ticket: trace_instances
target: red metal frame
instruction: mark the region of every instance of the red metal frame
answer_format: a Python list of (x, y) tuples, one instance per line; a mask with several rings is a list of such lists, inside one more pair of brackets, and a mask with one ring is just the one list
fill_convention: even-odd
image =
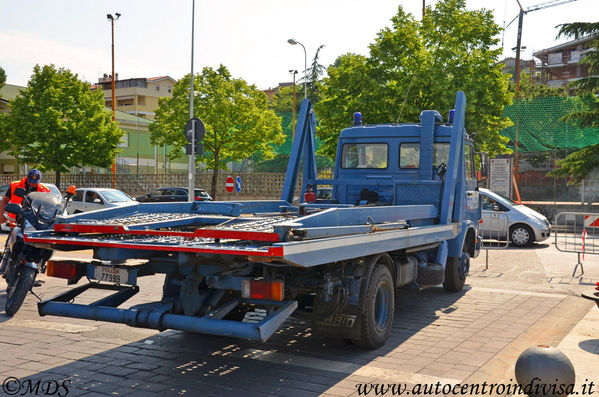
[(260, 257), (282, 257), (284, 254), (283, 247), (263, 247), (267, 250), (259, 250), (253, 249), (249, 250), (237, 249), (218, 249), (196, 248), (180, 246), (166, 245), (142, 244), (118, 243), (113, 243), (94, 241), (82, 241), (62, 239), (42, 238), (32, 238), (25, 235), (24, 242), (33, 243), (59, 245), (71, 245), (88, 246), (90, 249), (100, 247), (113, 248), (151, 250), (160, 251), (185, 252), (219, 254), (236, 255)]
[(59, 232), (82, 233), (105, 233), (114, 234), (137, 235), (168, 236), (175, 236), (187, 238), (199, 238), (197, 237), (210, 238), (244, 240), (257, 241), (276, 242), (280, 241), (278, 233), (262, 232), (257, 232), (230, 230), (214, 229), (197, 229), (192, 232), (166, 231), (156, 230), (129, 230), (126, 226), (120, 225), (92, 225), (70, 224), (55, 224), (54, 231)]

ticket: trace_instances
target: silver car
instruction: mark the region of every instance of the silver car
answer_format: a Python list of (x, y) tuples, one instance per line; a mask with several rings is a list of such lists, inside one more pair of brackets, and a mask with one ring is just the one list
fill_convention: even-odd
[(70, 203), (68, 204), (67, 209), (68, 215), (108, 208), (129, 205), (135, 203), (133, 199), (125, 193), (117, 189), (103, 188), (78, 188)]
[[(487, 189), (481, 188), (480, 193), (482, 200), (482, 205), (483, 219), (491, 218), (495, 213), (504, 213), (507, 217), (507, 228), (509, 235), (509, 239), (514, 245), (522, 247), (531, 245), (534, 241), (539, 242), (545, 240), (550, 237), (550, 224), (546, 217), (528, 207), (519, 204), (499, 194)], [(506, 230), (496, 230), (492, 228), (501, 223), (487, 222), (483, 222), (479, 230), (484, 238), (489, 238), (490, 235), (497, 236)]]

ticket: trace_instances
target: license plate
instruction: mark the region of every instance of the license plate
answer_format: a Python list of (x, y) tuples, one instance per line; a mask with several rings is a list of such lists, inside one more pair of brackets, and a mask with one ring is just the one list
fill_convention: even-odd
[(107, 266), (96, 266), (94, 270), (94, 278), (100, 281), (104, 281), (116, 284), (127, 283), (128, 281), (129, 272), (126, 269)]

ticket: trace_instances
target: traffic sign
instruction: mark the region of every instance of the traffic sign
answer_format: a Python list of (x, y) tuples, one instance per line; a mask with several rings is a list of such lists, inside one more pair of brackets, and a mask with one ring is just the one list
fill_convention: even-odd
[(205, 134), (205, 127), (201, 119), (195, 118), (191, 118), (187, 123), (185, 127), (185, 135), (187, 140), (191, 143), (194, 130), (194, 124), (195, 126), (195, 139), (196, 143), (202, 140)]
[(232, 193), (235, 188), (235, 183), (233, 177), (229, 175), (226, 180), (225, 185), (226, 190), (228, 193)]
[(235, 182), (235, 188), (237, 192), (240, 192), (242, 187), (242, 181), (240, 176), (237, 176)]

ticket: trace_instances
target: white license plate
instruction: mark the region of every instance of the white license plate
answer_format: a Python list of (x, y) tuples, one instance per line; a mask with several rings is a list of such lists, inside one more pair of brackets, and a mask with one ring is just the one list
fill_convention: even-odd
[(127, 283), (129, 274), (127, 269), (111, 267), (109, 266), (96, 266), (94, 270), (94, 278), (100, 281), (104, 281), (116, 284)]

